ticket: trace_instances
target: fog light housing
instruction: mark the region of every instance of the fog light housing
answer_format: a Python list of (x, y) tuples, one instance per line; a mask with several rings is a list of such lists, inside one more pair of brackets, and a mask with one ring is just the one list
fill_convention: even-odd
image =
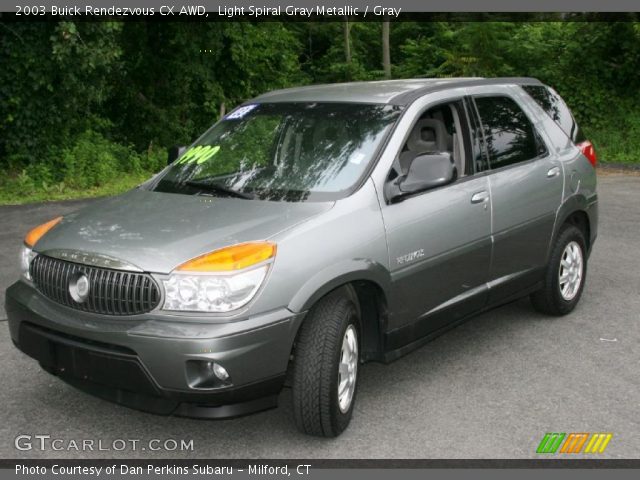
[(209, 362), (207, 366), (219, 380), (224, 381), (225, 381), (229, 379), (229, 375), (225, 368), (220, 365), (220, 364), (213, 362)]
[(212, 389), (231, 386), (231, 377), (227, 370), (221, 364), (211, 360), (188, 360), (186, 363), (186, 368), (188, 383), (190, 388), (199, 389)]

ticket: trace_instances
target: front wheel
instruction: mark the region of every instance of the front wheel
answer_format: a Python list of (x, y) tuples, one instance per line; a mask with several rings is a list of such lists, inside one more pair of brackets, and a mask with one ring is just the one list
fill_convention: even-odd
[(581, 296), (586, 278), (587, 267), (586, 244), (583, 233), (576, 226), (566, 225), (561, 231), (553, 248), (545, 274), (543, 286), (540, 290), (531, 295), (531, 300), (535, 309), (546, 314), (558, 316), (570, 313), (576, 306)]
[(310, 435), (329, 437), (335, 437), (345, 430), (351, 419), (355, 399), (359, 358), (359, 339), (358, 320), (355, 307), (350, 300), (336, 293), (319, 301), (312, 309), (302, 325), (296, 344), (293, 367), (293, 406), (295, 421), (299, 430)]

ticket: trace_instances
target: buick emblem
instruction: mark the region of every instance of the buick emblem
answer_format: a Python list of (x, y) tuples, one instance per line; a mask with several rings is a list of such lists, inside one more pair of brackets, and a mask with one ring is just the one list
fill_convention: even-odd
[(86, 275), (81, 273), (76, 277), (71, 280), (69, 286), (69, 292), (74, 301), (78, 303), (83, 303), (87, 298), (89, 294), (90, 287), (89, 280)]

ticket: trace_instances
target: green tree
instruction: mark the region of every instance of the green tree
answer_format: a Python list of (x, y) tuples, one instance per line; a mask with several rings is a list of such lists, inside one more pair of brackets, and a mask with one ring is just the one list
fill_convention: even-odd
[(87, 128), (106, 128), (107, 124), (97, 113), (109, 98), (115, 85), (113, 78), (119, 71), (121, 50), (119, 43), (122, 24), (110, 22), (93, 22), (25, 23), (2, 24), (0, 40), (0, 135), (0, 162), (11, 165), (45, 163), (56, 156), (62, 146)]

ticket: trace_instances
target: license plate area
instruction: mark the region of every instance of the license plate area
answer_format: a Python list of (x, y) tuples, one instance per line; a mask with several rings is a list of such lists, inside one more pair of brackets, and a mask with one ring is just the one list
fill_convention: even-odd
[(153, 395), (159, 395), (158, 390), (135, 354), (124, 353), (125, 349), (115, 350), (121, 348), (104, 344), (84, 344), (81, 340), (64, 336), (48, 330), (23, 322), (20, 328), (19, 337), (19, 346), (22, 351), (40, 362), (47, 370), (60, 376), (94, 383), (118, 389)]

